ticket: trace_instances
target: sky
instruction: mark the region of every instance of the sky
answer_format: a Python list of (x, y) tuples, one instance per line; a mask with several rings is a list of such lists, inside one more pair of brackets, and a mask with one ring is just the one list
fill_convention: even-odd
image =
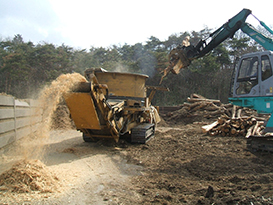
[[(76, 49), (84, 49), (92, 47), (110, 47), (114, 45), (122, 45), (126, 44), (133, 45), (137, 43), (145, 43), (152, 35), (162, 41), (167, 40), (170, 35), (182, 32), (200, 31), (206, 27), (216, 29), (220, 27), (231, 18), (245, 8), (252, 10), (253, 14), (272, 28), (273, 26), (273, 16), (272, 11), (273, 5), (273, 1), (269, 0), (231, 0), (227, 1), (215, 0), (164, 0), (98, 0), (0, 0), (0, 39), (12, 38), (17, 34), (21, 34), (25, 42), (30, 41), (35, 44), (44, 42), (53, 44), (57, 46), (63, 44), (70, 46)], [(258, 23), (251, 15), (246, 21), (257, 27)]]

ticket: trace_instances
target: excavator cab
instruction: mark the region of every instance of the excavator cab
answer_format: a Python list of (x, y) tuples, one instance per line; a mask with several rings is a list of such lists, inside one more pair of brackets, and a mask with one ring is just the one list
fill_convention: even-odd
[(264, 52), (259, 52), (247, 54), (242, 56), (235, 71), (234, 80), (233, 78), (234, 83), (232, 87), (232, 98), (249, 97), (264, 97), (273, 96), (273, 89), (272, 91), (273, 83), (272, 69), (273, 59), (273, 52), (269, 51)]
[(241, 59), (236, 77), (236, 82), (234, 90), (233, 96), (248, 95), (255, 96), (259, 96), (258, 74), (258, 70), (259, 60), (257, 56), (248, 56), (242, 59)]
[[(269, 51), (264, 52), (259, 52), (247, 54), (242, 57), (239, 62), (237, 67), (235, 68), (235, 72), (234, 79), (232, 79), (233, 83), (231, 90), (232, 90), (232, 97), (228, 101), (233, 104), (238, 106), (247, 107), (255, 110), (262, 114), (273, 114), (273, 72), (272, 68), (273, 64), (273, 52)], [(265, 124), (265, 133), (269, 132), (273, 132), (273, 117), (270, 117), (268, 121)]]
[(247, 54), (241, 58), (235, 71), (232, 88), (232, 96), (228, 101), (233, 104), (238, 106), (247, 107), (255, 110), (261, 114), (269, 114), (269, 119), (263, 123), (265, 127), (262, 135), (250, 135), (247, 140), (247, 147), (251, 149), (269, 151), (273, 152), (273, 140), (272, 136), (273, 128), (273, 115), (272, 117), (273, 109), (273, 73), (272, 69), (273, 63), (273, 52), (269, 51), (259, 52)]

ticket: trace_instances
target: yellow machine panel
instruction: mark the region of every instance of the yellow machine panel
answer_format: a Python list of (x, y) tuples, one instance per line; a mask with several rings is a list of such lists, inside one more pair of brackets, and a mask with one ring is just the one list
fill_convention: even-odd
[(99, 120), (97, 113), (95, 109), (94, 103), (89, 93), (82, 93), (76, 92), (78, 93), (71, 93), (64, 97), (71, 114), (71, 116), (78, 130), (79, 129), (89, 129), (100, 130), (101, 128)]
[(146, 96), (146, 91), (145, 84), (146, 80), (148, 77), (147, 75), (135, 74), (128, 73), (108, 72), (99, 72), (95, 74), (99, 82), (103, 84), (107, 84), (109, 89), (109, 96), (117, 96), (132, 97), (145, 98)]

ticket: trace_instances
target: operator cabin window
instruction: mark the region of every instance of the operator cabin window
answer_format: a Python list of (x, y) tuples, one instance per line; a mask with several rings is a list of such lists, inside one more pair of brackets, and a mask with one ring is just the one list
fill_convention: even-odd
[(267, 79), (272, 76), (272, 69), (269, 58), (267, 55), (263, 55), (261, 59), (262, 59), (262, 81), (266, 80)]
[(258, 58), (256, 57), (250, 57), (242, 60), (239, 69), (239, 74), (237, 80), (237, 85), (236, 94), (240, 95), (241, 94), (249, 94), (252, 88), (253, 87), (258, 84)]

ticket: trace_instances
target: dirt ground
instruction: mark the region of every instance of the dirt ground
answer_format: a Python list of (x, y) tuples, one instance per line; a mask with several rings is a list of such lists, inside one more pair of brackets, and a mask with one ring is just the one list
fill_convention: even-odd
[[(48, 170), (58, 177), (57, 188), (50, 193), (40, 193), (34, 191), (27, 193), (10, 192), (0, 185), (0, 204), (273, 204), (273, 154), (271, 153), (249, 151), (246, 147), (246, 140), (242, 137), (226, 137), (216, 136), (212, 137), (202, 133), (201, 128), (202, 124), (188, 124), (176, 122), (171, 124), (162, 123), (157, 126), (155, 137), (146, 144), (130, 144), (123, 142), (118, 144), (103, 140), (96, 143), (86, 143), (82, 141), (81, 133), (73, 130), (59, 131), (51, 131), (50, 137), (45, 143), (45, 152), (44, 157), (40, 159), (46, 166)], [(15, 162), (22, 160), (22, 150), (26, 147), (34, 147), (39, 138), (33, 138), (20, 140), (14, 145), (0, 149), (0, 174), (10, 169)]]

